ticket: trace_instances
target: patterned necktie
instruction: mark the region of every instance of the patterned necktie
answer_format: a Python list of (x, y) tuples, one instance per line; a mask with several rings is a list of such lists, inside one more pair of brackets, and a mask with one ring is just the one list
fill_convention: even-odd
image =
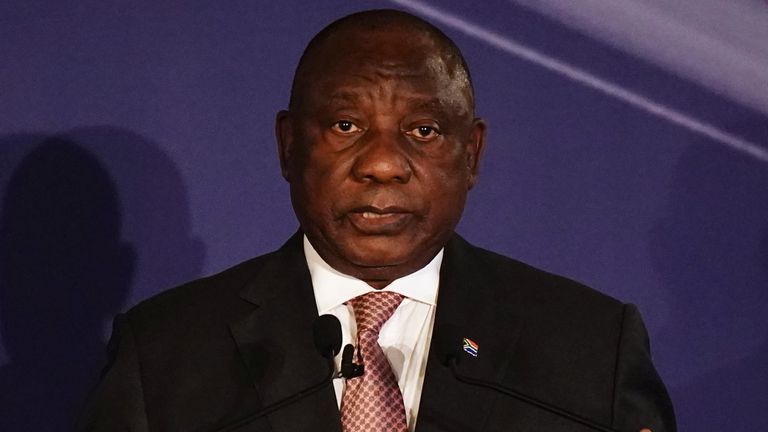
[(407, 426), (403, 399), (396, 379), (382, 348), (378, 345), (379, 332), (384, 323), (389, 319), (404, 298), (397, 293), (386, 291), (377, 291), (360, 296), (348, 301), (354, 310), (358, 334), (358, 362), (361, 356), (364, 367), (364, 375), (347, 380), (341, 403), (341, 424), (344, 432), (407, 432)]

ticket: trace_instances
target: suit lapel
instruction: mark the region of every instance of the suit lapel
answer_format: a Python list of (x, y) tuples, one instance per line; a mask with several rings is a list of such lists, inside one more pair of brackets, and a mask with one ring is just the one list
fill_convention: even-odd
[(459, 372), (475, 378), (498, 383), (507, 372), (508, 354), (517, 340), (521, 327), (519, 314), (494, 307), (496, 300), (494, 296), (509, 282), (496, 280), (492, 274), (492, 268), (483, 268), (484, 263), (477, 260), (473, 248), (456, 234), (446, 247), (442, 265), (435, 323), (417, 422), (417, 432), (482, 430), (497, 395), (492, 391), (463, 384), (455, 379), (448, 368), (443, 365), (438, 341), (444, 340), (444, 333), (454, 333), (450, 327), (458, 330), (459, 336), (469, 338), (479, 346), (476, 357), (461, 350), (461, 340), (455, 340), (456, 349), (459, 353)]
[[(230, 324), (232, 334), (261, 399), (261, 406), (266, 406), (318, 383), (327, 373), (327, 362), (315, 351), (312, 333), (312, 326), (317, 313), (310, 277), (303, 253), (301, 233), (297, 233), (279, 250), (270, 256), (261, 270), (247, 285), (241, 294), (242, 299), (253, 305), (253, 311)], [(271, 414), (267, 418), (272, 430), (279, 432), (297, 430), (340, 430), (339, 417), (333, 386), (329, 386), (317, 393)]]

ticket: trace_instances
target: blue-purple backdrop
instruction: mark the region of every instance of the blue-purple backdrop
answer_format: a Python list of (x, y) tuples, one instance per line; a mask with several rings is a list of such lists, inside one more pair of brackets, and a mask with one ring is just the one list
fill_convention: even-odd
[[(38, 1), (0, 3), (0, 363), (0, 430), (67, 430), (104, 358), (103, 348), (114, 314), (159, 291), (189, 279), (209, 274), (279, 246), (297, 227), (277, 164), (273, 132), (274, 112), (286, 106), (292, 72), (306, 41), (332, 19), (359, 9), (394, 6), (388, 1), (263, 2), (247, 1), (128, 2)], [(768, 431), (768, 200), (768, 161), (682, 120), (679, 115), (768, 148), (768, 118), (503, 0), (472, 3), (459, 0), (433, 3), (465, 24), (440, 25), (464, 49), (477, 89), (478, 111), (490, 124), (489, 143), (478, 187), (473, 191), (459, 231), (472, 242), (584, 282), (641, 308), (651, 335), (655, 361), (673, 396), (681, 430)], [(585, 85), (568, 68), (525, 57), (509, 40), (617, 86)], [(473, 24), (493, 33), (472, 34)], [(638, 101), (612, 88), (645, 98)]]

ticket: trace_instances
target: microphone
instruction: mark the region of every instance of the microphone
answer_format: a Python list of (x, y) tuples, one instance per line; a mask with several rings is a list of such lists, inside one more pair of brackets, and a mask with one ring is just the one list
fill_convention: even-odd
[(313, 324), (313, 337), (315, 347), (322, 357), (328, 359), (328, 374), (319, 382), (309, 387), (269, 405), (251, 414), (225, 426), (215, 430), (215, 432), (229, 432), (240, 428), (264, 416), (280, 409), (318, 391), (332, 383), (335, 373), (335, 366), (334, 357), (340, 352), (342, 337), (340, 323), (336, 317), (327, 313), (317, 318)]
[(354, 348), (352, 344), (347, 344), (344, 348), (342, 355), (341, 367), (340, 376), (348, 379), (358, 377), (363, 375), (364, 371), (364, 365), (360, 364), (353, 363), (352, 357), (353, 359)]
[(455, 325), (449, 324), (440, 327), (435, 333), (437, 337), (434, 342), (437, 349), (438, 357), (444, 366), (449, 368), (454, 378), (463, 383), (493, 390), (548, 412), (598, 431), (605, 432), (618, 432), (613, 429), (566, 410), (511, 389), (492, 382), (470, 377), (461, 373), (457, 367), (462, 356), (461, 349), (463, 337)]
[(326, 314), (318, 317), (313, 324), (313, 337), (315, 346), (317, 350), (324, 358), (332, 360), (340, 351), (342, 340), (341, 325), (338, 319), (334, 315)]

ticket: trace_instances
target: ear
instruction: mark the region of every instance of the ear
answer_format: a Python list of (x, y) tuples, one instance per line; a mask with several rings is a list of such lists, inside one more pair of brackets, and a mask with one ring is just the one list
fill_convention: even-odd
[(278, 155), (280, 162), (281, 170), (282, 174), (286, 181), (290, 182), (290, 164), (294, 142), (294, 138), (292, 122), (290, 112), (286, 110), (282, 110), (277, 113), (275, 126), (275, 130), (278, 149)]
[(480, 118), (475, 118), (472, 123), (468, 144), (466, 149), (467, 161), (467, 167), (469, 171), (469, 176), (468, 189), (471, 189), (476, 183), (479, 170), (480, 161), (483, 155), (485, 147), (486, 129), (486, 124), (484, 120)]

